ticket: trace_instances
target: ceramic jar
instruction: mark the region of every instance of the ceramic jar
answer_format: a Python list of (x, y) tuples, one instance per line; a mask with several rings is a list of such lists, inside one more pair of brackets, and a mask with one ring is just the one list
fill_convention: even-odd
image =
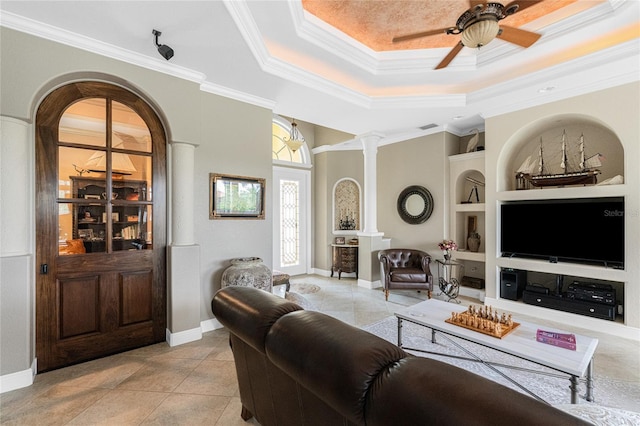
[(222, 287), (233, 286), (245, 286), (258, 288), (270, 292), (272, 291), (272, 271), (264, 264), (262, 259), (257, 257), (247, 257), (245, 258), (237, 258), (230, 261), (231, 265), (223, 272), (222, 279)]
[(481, 239), (480, 235), (476, 233), (472, 234), (471, 234), (467, 240), (468, 247), (471, 252), (478, 252), (480, 247)]

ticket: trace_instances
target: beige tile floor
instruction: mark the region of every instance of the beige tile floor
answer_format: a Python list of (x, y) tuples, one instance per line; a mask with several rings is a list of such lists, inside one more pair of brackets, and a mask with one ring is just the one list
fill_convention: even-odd
[[(232, 355), (228, 347), (227, 334), (223, 329), (205, 333), (202, 340), (171, 348), (165, 342), (74, 366), (37, 375), (33, 386), (0, 395), (0, 423), (4, 425), (248, 425), (259, 424), (253, 420), (244, 423), (239, 415), (241, 409)], [(426, 294), (404, 291), (393, 292), (386, 303), (381, 290), (369, 290), (357, 287), (353, 278), (333, 279), (315, 276), (295, 277), (291, 282), (315, 284), (321, 287), (321, 292), (304, 295), (317, 309), (357, 326), (363, 326), (390, 316), (398, 307), (411, 305), (427, 298)], [(625, 380), (640, 381), (640, 349), (638, 343), (605, 335), (596, 335), (600, 340), (595, 373)]]

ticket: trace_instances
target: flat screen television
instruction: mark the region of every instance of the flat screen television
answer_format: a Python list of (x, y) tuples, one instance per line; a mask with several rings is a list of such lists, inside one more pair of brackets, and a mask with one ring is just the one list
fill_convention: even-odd
[(522, 201), (506, 202), (501, 205), (501, 229), (500, 248), (503, 256), (543, 259), (552, 262), (569, 262), (601, 265), (620, 269), (624, 268), (625, 249), (624, 198), (620, 197), (607, 198)]

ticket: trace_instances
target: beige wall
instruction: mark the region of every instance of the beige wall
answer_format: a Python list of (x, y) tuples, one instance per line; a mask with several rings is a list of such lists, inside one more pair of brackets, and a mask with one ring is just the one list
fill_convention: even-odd
[[(384, 238), (391, 238), (391, 248), (414, 248), (424, 250), (435, 256), (440, 252), (436, 244), (448, 235), (449, 198), (448, 193), (448, 155), (458, 151), (458, 137), (445, 132), (442, 132), (408, 141), (384, 146), (378, 150), (377, 164), (378, 176), (378, 231), (385, 233)], [(399, 215), (397, 209), (398, 196), (407, 187), (413, 185), (421, 185), (430, 191), (434, 200), (434, 208), (432, 216), (425, 223), (414, 225), (404, 222)]]
[[(1, 32), (0, 115), (7, 121), (11, 117), (29, 123), (21, 141), (2, 139), (3, 153), (2, 164), (12, 164), (27, 174), (27, 182), (34, 182), (33, 156), (24, 156), (24, 152), (33, 153), (34, 138), (30, 127), (38, 104), (50, 90), (70, 80), (95, 79), (116, 83), (135, 91), (149, 101), (164, 120), (170, 140), (199, 145), (195, 151), (194, 189), (196, 202), (194, 212), (195, 242), (201, 246), (200, 259), (201, 298), (198, 302), (202, 321), (211, 318), (210, 301), (214, 291), (219, 287), (219, 279), (230, 258), (242, 256), (261, 256), (267, 265), (271, 264), (272, 237), (271, 198), (271, 111), (201, 91), (199, 84), (114, 60), (1, 27)], [(34, 226), (32, 213), (33, 185), (14, 191), (3, 191), (3, 204), (23, 211), (23, 215), (12, 215), (11, 229), (29, 229), (24, 250), (17, 254), (6, 250), (10, 248), (4, 241), (1, 247), (2, 265), (2, 284), (0, 347), (10, 349), (9, 353), (2, 352), (0, 375), (29, 370), (35, 355), (33, 336), (24, 334), (24, 330), (33, 330), (34, 248)], [(267, 178), (266, 220), (210, 221), (208, 217), (208, 188), (210, 171)], [(0, 181), (4, 183), (15, 181), (8, 171), (14, 169), (4, 168), (0, 171)], [(26, 150), (3, 150), (9, 143), (29, 145)], [(11, 306), (28, 306), (18, 313)], [(174, 283), (173, 288), (179, 290), (181, 283)], [(169, 194), (172, 179), (168, 176)]]
[[(314, 155), (312, 174), (313, 208), (312, 219), (313, 227), (312, 248), (314, 255), (312, 260), (314, 268), (320, 273), (331, 271), (331, 255), (330, 246), (334, 236), (331, 231), (332, 227), (332, 191), (336, 182), (345, 177), (352, 177), (363, 187), (363, 156), (361, 151), (340, 151), (340, 153), (332, 152), (325, 152)], [(337, 144), (352, 139), (353, 135), (320, 126), (315, 126), (314, 133), (314, 142), (317, 147)]]

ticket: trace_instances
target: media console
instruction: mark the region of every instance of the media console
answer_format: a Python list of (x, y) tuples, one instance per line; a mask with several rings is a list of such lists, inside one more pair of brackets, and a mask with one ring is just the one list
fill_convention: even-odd
[[(544, 274), (535, 276), (530, 282), (527, 278), (527, 271), (507, 268), (503, 268), (501, 272), (501, 298), (513, 300), (521, 300), (527, 304), (608, 320), (615, 321), (618, 307), (618, 301), (616, 295), (616, 290), (613, 285), (606, 283), (598, 283), (579, 280), (573, 280), (569, 285), (565, 286), (565, 276), (560, 274)], [(545, 285), (537, 284), (538, 279), (547, 284)], [(553, 286), (549, 285), (554, 281)]]
[(616, 306), (603, 303), (596, 303), (587, 301), (549, 294), (544, 294), (525, 290), (523, 293), (523, 302), (525, 303), (582, 315), (614, 321), (616, 313)]

